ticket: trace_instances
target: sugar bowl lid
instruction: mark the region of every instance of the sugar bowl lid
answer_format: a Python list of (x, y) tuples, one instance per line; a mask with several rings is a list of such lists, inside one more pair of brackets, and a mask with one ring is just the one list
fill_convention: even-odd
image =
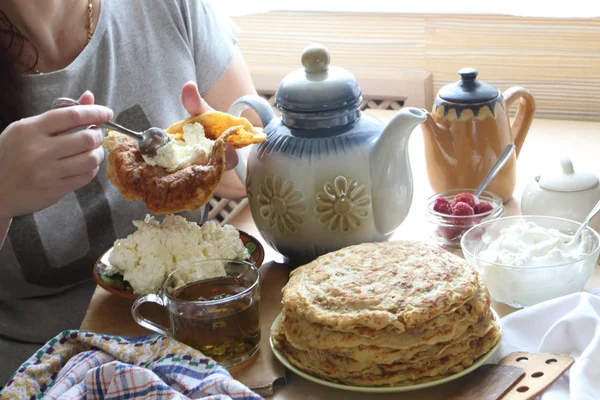
[(500, 93), (498, 89), (491, 85), (477, 80), (478, 71), (473, 68), (463, 68), (458, 71), (461, 78), (459, 81), (446, 85), (439, 90), (438, 95), (440, 98), (448, 102), (454, 103), (471, 104), (488, 102), (498, 97)]
[(599, 179), (595, 174), (588, 172), (576, 172), (570, 159), (565, 157), (560, 160), (562, 169), (562, 173), (554, 176), (541, 176), (538, 182), (540, 187), (547, 190), (565, 192), (570, 192), (586, 190), (594, 187), (599, 184)]
[(354, 76), (348, 71), (340, 67), (330, 66), (330, 54), (325, 46), (318, 44), (314, 44), (305, 48), (302, 54), (301, 60), (303, 67), (287, 75), (282, 81), (275, 95), (275, 101), (278, 108), (283, 112), (287, 111), (300, 112), (316, 112), (333, 110), (346, 107), (357, 102), (361, 96), (361, 90)]

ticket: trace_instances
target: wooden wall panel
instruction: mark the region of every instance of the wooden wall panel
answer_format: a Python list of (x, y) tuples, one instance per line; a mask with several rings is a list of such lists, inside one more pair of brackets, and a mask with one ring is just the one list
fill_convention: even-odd
[(502, 90), (515, 85), (523, 86), (532, 91), (537, 101), (538, 116), (550, 118), (600, 120), (600, 19), (553, 19), (529, 18), (495, 15), (427, 15), (271, 12), (234, 18), (242, 30), (240, 46), (252, 71), (263, 71), (265, 67), (290, 70), (300, 67), (300, 53), (307, 44), (318, 42), (325, 44), (332, 54), (332, 63), (347, 68), (359, 76), (370, 74), (389, 77), (411, 70), (427, 71), (433, 74), (433, 90), (435, 95), (441, 86), (458, 78), (457, 71), (464, 66), (475, 66), (480, 72), (480, 78)]

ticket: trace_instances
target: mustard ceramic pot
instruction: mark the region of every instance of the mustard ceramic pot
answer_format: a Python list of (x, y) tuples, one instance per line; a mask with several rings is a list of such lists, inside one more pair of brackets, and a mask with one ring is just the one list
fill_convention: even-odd
[(241, 156), (236, 172), (246, 184), (249, 206), (254, 221), (264, 239), (295, 266), (308, 262), (322, 254), (354, 244), (387, 240), (406, 217), (412, 201), (413, 189), (412, 174), (408, 157), (408, 140), (413, 129), (426, 119), (426, 110), (406, 107), (397, 112), (387, 124), (361, 111), (362, 98), (360, 87), (352, 73), (342, 68), (330, 65), (330, 55), (324, 46), (314, 45), (304, 50), (301, 58), (303, 67), (290, 73), (282, 80), (275, 96), (275, 102), (282, 118), (277, 117), (268, 101), (256, 96), (245, 96), (236, 101), (228, 112), (238, 116), (245, 108), (251, 108), (260, 116), (267, 138), (265, 142), (252, 146), (247, 162)]
[[(516, 151), (490, 185), (487, 190), (497, 194), (505, 202), (511, 198), (516, 182), (516, 161), (534, 117), (535, 109), (534, 97), (523, 87), (513, 87), (502, 93), (496, 88), (488, 84), (477, 80), (478, 71), (472, 68), (464, 68), (459, 71), (461, 79), (440, 89), (436, 97), (432, 111), (423, 127), (426, 163), (429, 181), (434, 191), (439, 192), (453, 189), (464, 188), (474, 189), (478, 186), (508, 144), (513, 143), (516, 147)], [(519, 106), (512, 125), (509, 119), (508, 108), (518, 100)]]

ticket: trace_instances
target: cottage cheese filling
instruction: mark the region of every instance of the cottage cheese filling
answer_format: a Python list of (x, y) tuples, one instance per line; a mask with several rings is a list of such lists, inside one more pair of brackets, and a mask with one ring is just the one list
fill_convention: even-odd
[[(132, 222), (138, 229), (126, 238), (116, 240), (109, 258), (110, 265), (106, 268), (107, 275), (122, 274), (137, 294), (157, 293), (169, 273), (192, 262), (211, 259), (233, 259), (244, 260), (249, 258), (249, 254), (239, 236), (239, 232), (231, 225), (222, 226), (211, 220), (201, 226), (178, 215), (168, 215), (161, 222), (148, 214), (143, 221), (137, 220)], [(215, 263), (193, 271), (186, 271), (187, 276), (182, 275), (181, 285), (196, 281), (226, 275), (223, 266)]]
[(155, 157), (143, 156), (145, 162), (150, 165), (157, 165), (164, 168), (169, 172), (174, 172), (192, 165), (204, 165), (208, 163), (208, 158), (211, 152), (214, 141), (205, 137), (204, 127), (199, 123), (187, 124), (183, 127), (183, 140), (175, 140), (174, 135), (170, 135), (172, 140), (168, 143), (157, 150), (157, 153)]

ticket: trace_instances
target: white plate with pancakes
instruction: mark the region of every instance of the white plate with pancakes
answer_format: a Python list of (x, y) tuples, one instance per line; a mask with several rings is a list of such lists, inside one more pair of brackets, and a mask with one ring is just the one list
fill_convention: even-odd
[(394, 241), (355, 245), (329, 253), (291, 272), (289, 280), (283, 290), (283, 310), (272, 326), (270, 340), (275, 356), (288, 368), (304, 378), (322, 385), (344, 390), (373, 393), (405, 392), (439, 385), (466, 375), (488, 361), (497, 349), (502, 331), (497, 313), (490, 307), (491, 297), (479, 274), (460, 257), (430, 244), (414, 241)]
[[(284, 354), (275, 347), (272, 334), (277, 328), (283, 315), (279, 314), (274, 321), (271, 328), (270, 343), (271, 349), (276, 357), (285, 367), (303, 378), (321, 385), (337, 389), (356, 392), (369, 393), (395, 393), (419, 390), (443, 384), (462, 377), (472, 372), (484, 364), (494, 355), (500, 344), (500, 340), (485, 354), (478, 359), (469, 367), (457, 373), (432, 381), (413, 385), (399, 386), (355, 386), (337, 383), (320, 378), (302, 371), (293, 365)], [(495, 310), (491, 309), (497, 321), (501, 320)]]

